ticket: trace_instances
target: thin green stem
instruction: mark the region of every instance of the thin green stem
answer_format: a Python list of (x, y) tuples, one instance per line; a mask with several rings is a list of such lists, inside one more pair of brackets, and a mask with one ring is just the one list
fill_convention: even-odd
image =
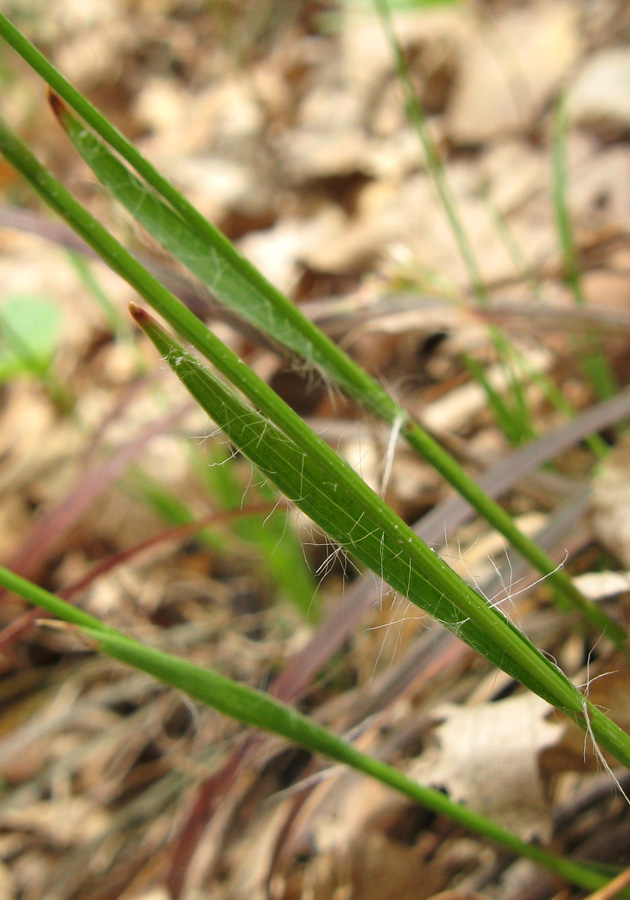
[[(536, 299), (542, 299), (542, 288), (539, 278), (530, 266), (518, 242), (511, 231), (503, 214), (494, 202), (490, 192), (485, 188), (481, 193), (488, 215), (506, 250), (512, 259), (516, 269), (529, 284)], [(523, 354), (518, 355), (520, 367), (526, 370), (532, 380), (539, 386), (550, 403), (558, 410), (569, 418), (573, 418), (576, 412), (575, 408), (554, 383), (545, 374), (532, 370)], [(595, 434), (587, 437), (586, 442), (593, 453), (601, 460), (609, 453), (609, 447), (599, 435)]]
[(405, 93), (405, 104), (408, 117), (420, 138), (425, 155), (427, 167), (437, 190), (439, 198), (459, 247), (460, 252), (468, 273), (474, 294), (480, 304), (486, 306), (489, 302), (487, 291), (478, 267), (473, 249), (456, 207), (455, 201), (446, 177), (443, 164), (438, 150), (428, 128), (425, 113), (414, 89), (402, 49), (395, 32), (388, 0), (374, 0), (390, 49), (395, 61), (396, 73)]
[[(246, 725), (264, 729), (376, 779), (437, 814), (445, 816), (476, 834), (489, 839), (503, 847), (552, 871), (568, 881), (586, 890), (595, 890), (609, 883), (611, 879), (589, 864), (560, 857), (538, 846), (527, 843), (494, 822), (468, 808), (453, 802), (442, 792), (419, 784), (385, 762), (365, 754), (327, 729), (290, 707), (260, 691), (238, 683), (215, 672), (156, 649), (148, 647), (120, 633), (45, 590), (0, 566), (0, 584), (61, 619), (77, 627), (102, 652), (117, 660), (147, 673), (193, 698)], [(630, 892), (619, 896), (630, 897)]]
[(86, 287), (97, 302), (101, 309), (113, 334), (119, 339), (128, 341), (130, 337), (129, 323), (119, 312), (106, 293), (92, 271), (91, 265), (82, 254), (74, 250), (68, 250), (68, 257), (71, 264)]

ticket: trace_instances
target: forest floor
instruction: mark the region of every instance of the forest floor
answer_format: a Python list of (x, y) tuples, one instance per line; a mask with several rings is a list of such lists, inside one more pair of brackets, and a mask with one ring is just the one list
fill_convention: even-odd
[[(477, 477), (483, 477), (517, 520), (623, 626), (630, 629), (630, 445), (623, 427), (630, 411), (630, 8), (624, 0), (466, 2), (398, 10), (394, 25), (477, 270), (476, 292), (410, 117), (381, 22), (368, 3), (170, 0), (4, 0), (0, 7), (93, 102), (283, 291), (397, 397)], [(6, 162), (0, 161), (0, 379), (0, 546), (2, 562), (122, 629), (256, 687), (271, 688), (358, 745), (520, 834), (569, 855), (630, 867), (630, 809), (582, 733), (364, 573), (260, 488), (257, 478), (197, 411), (126, 314), (133, 290), (88, 255), (64, 225), (49, 215)], [(18, 598), (3, 596), (0, 622), (0, 897), (7, 900), (334, 900), (569, 900), (584, 894), (358, 775), (248, 730), (36, 623)], [(198, 313), (467, 579), (495, 602), (626, 730), (630, 730), (630, 666), (620, 652), (576, 618), (559, 613), (548, 588), (485, 523), (472, 516), (434, 470), (350, 401), (224, 312), (205, 287), (190, 280), (96, 184), (53, 119), (40, 81), (8, 48), (0, 47), (1, 112), (72, 191)], [(498, 328), (522, 358), (515, 396), (495, 351)], [(608, 366), (617, 406), (587, 365), (594, 357)], [(574, 410), (570, 418), (553, 406), (550, 384)], [(629, 775), (614, 768), (614, 775), (629, 794)]]

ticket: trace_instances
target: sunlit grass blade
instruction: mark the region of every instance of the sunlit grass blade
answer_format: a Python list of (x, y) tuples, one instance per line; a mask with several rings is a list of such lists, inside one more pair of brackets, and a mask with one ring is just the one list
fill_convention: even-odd
[(195, 399), (240, 450), (306, 514), (341, 545), (412, 602), (429, 613), (492, 662), (563, 711), (583, 728), (590, 728), (598, 741), (615, 755), (621, 753), (624, 763), (630, 763), (630, 737), (590, 705), (573, 684), (496, 609), (466, 584), (381, 501), (352, 469), (342, 463), (340, 471), (332, 458), (317, 460), (248, 404), (175, 341), (150, 315), (133, 305), (133, 316)]
[[(135, 641), (38, 586), (0, 566), (0, 585), (26, 598), (28, 602), (77, 627), (91, 646), (119, 661), (149, 674), (199, 701), (244, 724), (266, 730), (372, 777), (439, 815), (443, 815), (480, 836), (488, 838), (501, 846), (554, 872), (568, 881), (586, 890), (594, 890), (609, 883), (611, 876), (602, 873), (597, 865), (560, 857), (534, 844), (529, 844), (485, 817), (460, 804), (454, 803), (442, 792), (419, 784), (388, 764), (361, 752), (349, 743), (294, 709), (260, 691), (238, 683), (215, 672)], [(618, 895), (630, 898), (630, 891)]]
[[(222, 235), (191, 207), (186, 219), (161, 200), (159, 196), (139, 180), (55, 98), (56, 112), (80, 153), (107, 187), (149, 231), (229, 304), (259, 328), (337, 382), (373, 412), (400, 430), (403, 437), (432, 465), (536, 568), (551, 581), (555, 589), (573, 606), (577, 607), (587, 619), (621, 646), (626, 635), (597, 605), (586, 599), (549, 557), (518, 529), (509, 515), (483, 492), (457, 462), (395, 402), (389, 394), (251, 266)], [(522, 389), (515, 383), (513, 387), (517, 405), (523, 410)], [(506, 359), (512, 354), (498, 335)], [(207, 355), (188, 333), (178, 330)]]

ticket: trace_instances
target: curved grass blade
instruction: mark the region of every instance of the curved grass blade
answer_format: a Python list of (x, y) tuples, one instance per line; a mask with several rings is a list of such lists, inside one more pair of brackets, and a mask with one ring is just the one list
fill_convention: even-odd
[[(146, 312), (133, 305), (134, 317), (190, 393), (240, 450), (304, 512), (329, 535), (417, 606), (426, 611), (485, 657), (557, 707), (585, 729), (602, 728), (604, 741), (612, 741), (623, 754), (626, 765), (630, 762), (630, 738), (594, 708), (560, 671), (541, 653), (495, 608), (468, 586), (425, 545), (403, 521), (391, 513), (352, 470), (346, 471), (346, 477), (337, 479), (333, 470), (307, 454), (272, 423), (250, 406), (183, 348)], [(366, 492), (351, 488), (356, 478)]]
[(390, 395), (242, 257), (229, 241), (194, 209), (185, 219), (142, 182), (63, 106), (57, 97), (50, 95), (53, 109), (77, 150), (98, 178), (127, 210), (170, 252), (194, 274), (207, 284), (224, 302), (262, 331), (336, 381), (373, 412), (393, 425), (401, 424), (400, 431), (410, 444), (454, 486), (488, 522), (498, 529), (530, 563), (549, 579), (550, 583), (572, 607), (577, 607), (592, 624), (622, 647), (626, 640), (625, 632), (594, 603), (583, 595), (549, 557), (518, 529), (509, 514), (490, 498), (449, 454), (396, 403)]
[[(573, 884), (591, 892), (609, 883), (610, 877), (598, 870), (597, 866), (560, 857), (536, 845), (526, 843), (494, 822), (462, 805), (453, 802), (442, 792), (419, 784), (388, 764), (365, 754), (327, 729), (295, 710), (259, 690), (238, 683), (213, 671), (159, 650), (148, 647), (119, 632), (40, 587), (0, 566), (0, 585), (26, 598), (28, 602), (77, 627), (98, 650), (136, 669), (147, 673), (193, 698), (244, 724), (270, 731), (310, 750), (353, 768), (389, 786), (430, 810), (446, 817), (479, 835), (488, 838), (501, 846), (554, 872)], [(629, 900), (629, 891), (619, 895)]]

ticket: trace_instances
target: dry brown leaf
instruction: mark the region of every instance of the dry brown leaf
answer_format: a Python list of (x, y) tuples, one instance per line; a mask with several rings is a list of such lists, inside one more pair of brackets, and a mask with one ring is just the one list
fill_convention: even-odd
[(292, 292), (301, 271), (300, 261), (304, 259), (306, 248), (313, 245), (326, 244), (336, 241), (346, 222), (346, 216), (339, 208), (331, 204), (326, 206), (315, 215), (307, 219), (298, 220), (286, 218), (273, 227), (264, 231), (252, 232), (239, 242), (239, 248), (265, 275), (277, 288), (288, 293)]
[(568, 107), (572, 119), (579, 124), (592, 130), (597, 134), (612, 139), (617, 139), (630, 133), (630, 48), (624, 46), (603, 50), (589, 59), (577, 77), (571, 89), (568, 100)]
[(446, 718), (434, 731), (438, 746), (423, 754), (413, 767), (412, 773), (420, 782), (446, 789), (452, 800), (463, 803), (527, 839), (537, 836), (544, 839), (550, 832), (550, 818), (539, 770), (538, 755), (542, 750), (558, 741), (564, 730), (563, 726), (546, 722), (545, 717), (552, 707), (530, 693), (494, 703), (486, 703), (467, 708), (449, 705), (439, 710)]
[[(571, 164), (569, 179), (569, 198), (571, 210), (576, 219), (592, 232), (595, 229), (602, 229), (607, 224), (618, 227), (623, 223), (630, 221), (630, 147), (624, 144), (617, 145), (603, 149), (589, 140), (579, 146), (580, 140), (577, 135), (569, 138), (569, 149)], [(577, 144), (576, 152), (572, 151)]]
[[(435, 846), (435, 838), (414, 825), (415, 808), (402, 798), (397, 798), (383, 785), (348, 772), (336, 770), (330, 773), (330, 777), (318, 785), (299, 813), (291, 832), (292, 853), (282, 871), (285, 891), (276, 895), (286, 900), (296, 900), (306, 895), (322, 900), (335, 896), (347, 896), (357, 900), (389, 900), (392, 896), (404, 900), (424, 900), (444, 886), (445, 874), (441, 867), (429, 858)], [(300, 863), (299, 856), (308, 855), (308, 864)], [(412, 840), (407, 833), (410, 827), (414, 833)]]
[(597, 600), (613, 596), (630, 591), (630, 572), (601, 571), (603, 572), (588, 572), (574, 578), (574, 583), (583, 594), (593, 600)]
[(466, 46), (458, 79), (458, 87), (448, 114), (448, 134), (457, 143), (476, 143), (527, 129), (534, 122), (577, 58), (579, 47), (576, 4), (561, 2), (551, 4), (539, 3), (512, 10), (472, 35)]

